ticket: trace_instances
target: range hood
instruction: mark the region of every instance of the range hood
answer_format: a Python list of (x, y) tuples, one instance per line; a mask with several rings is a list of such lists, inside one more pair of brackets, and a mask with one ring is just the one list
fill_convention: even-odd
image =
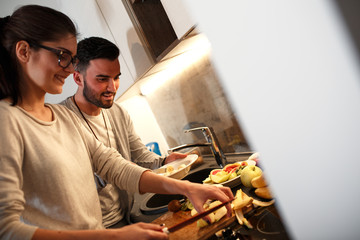
[(210, 43), (205, 35), (201, 33), (197, 33), (195, 34), (190, 34), (185, 38), (180, 41), (178, 45), (162, 58), (159, 62), (155, 64), (147, 71), (126, 91), (118, 98), (118, 101), (123, 101), (128, 99), (136, 95), (146, 95), (151, 93), (164, 83), (169, 80), (178, 73), (182, 72), (188, 67), (195, 63), (205, 55), (208, 55), (210, 51)]

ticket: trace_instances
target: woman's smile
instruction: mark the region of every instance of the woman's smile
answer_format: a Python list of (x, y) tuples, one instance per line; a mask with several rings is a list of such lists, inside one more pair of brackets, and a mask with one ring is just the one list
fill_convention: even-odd
[(65, 78), (66, 80), (67, 76), (64, 76), (57, 74), (56, 73), (55, 78), (61, 82), (63, 85), (65, 82)]

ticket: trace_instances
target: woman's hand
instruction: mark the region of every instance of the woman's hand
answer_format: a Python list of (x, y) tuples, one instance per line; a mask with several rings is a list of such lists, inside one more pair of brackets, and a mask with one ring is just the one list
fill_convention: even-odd
[(117, 238), (114, 239), (136, 240), (141, 239), (148, 240), (157, 239), (161, 240), (162, 239), (168, 239), (168, 235), (161, 230), (165, 227), (163, 227), (157, 224), (145, 223), (139, 222), (141, 223), (137, 223), (122, 227), (123, 228), (115, 229), (109, 229), (107, 230), (116, 232), (115, 235)]
[(157, 224), (143, 223), (138, 223), (129, 225), (116, 229), (87, 230), (52, 230), (37, 228), (31, 240), (45, 240), (49, 239), (56, 240), (68, 240), (72, 239), (85, 240), (95, 240), (99, 239), (110, 240), (136, 240), (140, 239), (151, 240), (155, 239), (159, 240), (163, 240), (168, 239), (168, 235), (162, 231), (163, 227)]
[[(139, 189), (140, 193), (145, 193), (147, 192), (165, 194), (181, 194), (186, 196), (192, 203), (199, 214), (204, 211), (203, 204), (208, 200), (218, 200), (224, 202), (230, 200), (234, 198), (233, 194), (230, 188), (226, 187), (218, 187), (213, 185), (209, 185), (196, 183), (192, 183), (188, 181), (173, 179), (168, 177), (162, 176), (156, 174), (151, 171), (146, 171), (142, 174), (139, 185)], [(228, 212), (228, 216), (231, 216), (232, 212), (231, 205), (230, 203), (226, 205)], [(204, 218), (210, 220), (208, 216)]]
[[(189, 183), (187, 187), (185, 188), (187, 189), (185, 193), (186, 197), (190, 200), (197, 211), (199, 213), (203, 212), (204, 210), (203, 206), (205, 202), (209, 199), (214, 200), (218, 200), (222, 202), (224, 202), (234, 198), (233, 194), (230, 188), (226, 187), (221, 187), (210, 185), (200, 184), (187, 182)], [(232, 212), (231, 205), (230, 203), (226, 205), (226, 207), (228, 212), (228, 216), (231, 216)], [(209, 216), (204, 218), (205, 219), (210, 220)]]

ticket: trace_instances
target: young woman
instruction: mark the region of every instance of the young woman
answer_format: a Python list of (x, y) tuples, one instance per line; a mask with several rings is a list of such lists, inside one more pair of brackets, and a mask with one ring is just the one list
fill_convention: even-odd
[[(150, 192), (166, 194), (182, 194), (188, 197), (199, 212), (203, 211), (202, 205), (208, 199), (217, 199), (223, 202), (233, 197), (229, 188), (206, 186), (159, 176), (124, 159), (116, 150), (106, 147), (85, 129), (75, 114), (63, 106), (44, 103), (45, 93), (60, 94), (66, 77), (74, 71), (77, 32), (71, 20), (63, 14), (50, 8), (29, 4), (18, 9), (10, 17), (0, 18), (0, 131), (2, 135), (0, 142), (0, 239), (137, 239), (167, 239), (160, 226), (153, 224), (139, 223), (116, 229), (104, 230), (99, 201), (93, 175), (93, 171), (107, 181), (131, 193), (139, 192), (141, 193)], [(227, 206), (230, 215), (231, 210), (229, 204)]]

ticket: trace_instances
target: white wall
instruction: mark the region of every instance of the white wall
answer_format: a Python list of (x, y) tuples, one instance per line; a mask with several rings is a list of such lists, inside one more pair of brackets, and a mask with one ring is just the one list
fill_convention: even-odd
[(128, 112), (132, 118), (135, 129), (138, 134), (141, 138), (144, 144), (152, 142), (158, 142), (161, 154), (161, 155), (166, 156), (168, 151), (169, 147), (164, 136), (161, 131), (154, 115), (145, 97), (141, 96), (135, 96), (120, 103)]
[(260, 152), (262, 163), (293, 239), (358, 239), (360, 235), (360, 207), (358, 203), (360, 196), (360, 160), (360, 75), (356, 52), (333, 1), (320, 0), (316, 1), (288, 1), (284, 0), (266, 1), (240, 0), (228, 1), (186, 1), (201, 28), (212, 42), (214, 60), (227, 93), (250, 143)]

